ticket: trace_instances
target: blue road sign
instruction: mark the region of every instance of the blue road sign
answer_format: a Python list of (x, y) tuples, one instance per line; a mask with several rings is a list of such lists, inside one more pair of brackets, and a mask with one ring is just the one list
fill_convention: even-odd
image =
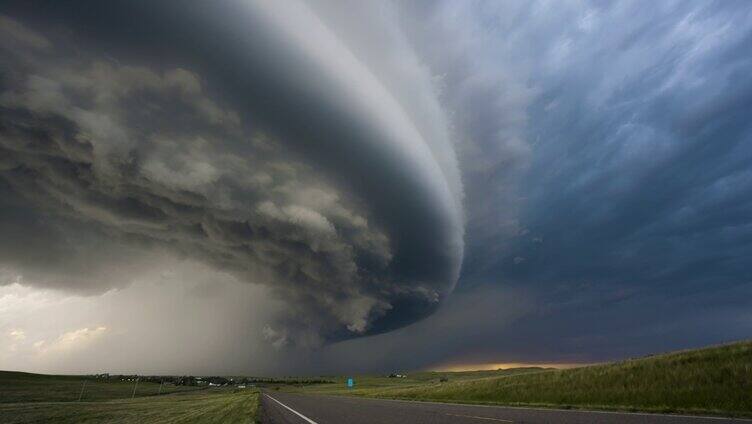
[(354, 385), (354, 379), (352, 378), (348, 378), (347, 382), (347, 386), (349, 387), (353, 387)]

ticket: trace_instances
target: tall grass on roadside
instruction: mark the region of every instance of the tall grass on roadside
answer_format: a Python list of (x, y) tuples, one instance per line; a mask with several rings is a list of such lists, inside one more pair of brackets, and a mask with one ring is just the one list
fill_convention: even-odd
[(550, 370), (504, 377), (430, 385), (402, 389), (375, 391), (364, 395), (379, 397), (454, 402), (557, 406), (586, 408), (743, 415), (752, 417), (752, 342), (746, 341), (727, 345), (674, 353), (614, 363), (563, 370)]

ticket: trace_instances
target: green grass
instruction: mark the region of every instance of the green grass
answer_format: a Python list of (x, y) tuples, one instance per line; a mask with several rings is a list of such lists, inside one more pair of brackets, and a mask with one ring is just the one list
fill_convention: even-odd
[(363, 375), (355, 376), (355, 388), (346, 388), (347, 377), (327, 377), (328, 380), (333, 380), (334, 384), (323, 384), (308, 386), (276, 386), (275, 389), (286, 391), (325, 394), (340, 394), (368, 396), (373, 394), (402, 389), (425, 387), (439, 382), (442, 377), (452, 381), (466, 381), (536, 372), (541, 372), (543, 368), (532, 367), (504, 370), (467, 371), (463, 372), (424, 372), (408, 373), (408, 378), (389, 378), (385, 376), (373, 375)]
[(450, 382), (440, 383), (434, 378), (394, 382), (364, 379), (365, 385), (348, 391), (341, 383), (338, 387), (305, 388), (306, 392), (341, 394), (400, 399), (448, 402), (636, 411), (743, 416), (752, 416), (752, 342), (746, 341), (727, 345), (674, 353), (614, 363), (563, 370), (526, 370), (522, 372), (507, 370), (505, 375), (469, 375), (449, 376)]
[[(160, 384), (139, 382), (135, 398), (131, 399), (134, 382), (108, 381), (79, 376), (58, 376), (11, 372), (0, 372), (0, 423), (136, 423), (140, 424), (157, 423), (253, 423), (256, 419), (258, 404), (258, 391), (251, 389), (216, 388), (203, 388), (163, 385), (162, 395), (157, 396)], [(82, 402), (78, 401), (84, 379), (86, 384)]]
[[(47, 402), (58, 401), (78, 401), (84, 381), (86, 381), (82, 401), (95, 401), (132, 397), (135, 382), (97, 379), (83, 376), (69, 376), (47, 375), (16, 372), (0, 371), (0, 404), (12, 402), (32, 402), (43, 401)], [(143, 382), (139, 382), (136, 391), (136, 397), (155, 395), (159, 392), (159, 384)], [(183, 386), (176, 386), (165, 384), (162, 388), (163, 394), (181, 391), (188, 391), (197, 390), (197, 387)]]
[[(727, 345), (565, 370), (526, 368), (493, 371), (408, 373), (408, 378), (389, 378), (382, 376), (355, 376), (355, 388), (349, 389), (345, 386), (346, 377), (325, 377), (333, 384), (301, 385), (282, 384), (274, 389), (319, 394), (341, 394), (411, 400), (527, 406), (682, 413), (752, 417), (752, 340)], [(134, 383), (88, 380), (83, 402), (77, 402), (83, 377), (65, 376), (48, 376), (22, 373), (0, 372), (0, 423), (50, 422), (75, 423), (113, 423), (254, 422), (258, 403), (258, 394), (255, 390), (205, 389), (165, 386), (163, 392), (175, 391), (167, 395), (157, 396), (158, 384), (140, 382), (136, 399), (130, 399)]]
[(256, 423), (259, 393), (255, 390), (211, 389), (201, 391), (177, 393), (168, 395), (104, 401), (82, 402), (32, 402), (0, 404), (0, 422), (5, 424), (26, 423), (137, 423), (141, 424), (156, 423)]

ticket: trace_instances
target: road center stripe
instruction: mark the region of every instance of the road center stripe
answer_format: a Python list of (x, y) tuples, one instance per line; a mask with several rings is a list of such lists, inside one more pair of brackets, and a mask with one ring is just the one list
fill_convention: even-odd
[(269, 395), (265, 393), (263, 394), (280, 405), (298, 416), (310, 424), (317, 424), (317, 423), (304, 415), (298, 412)]
[(471, 418), (473, 419), (486, 420), (502, 422), (509, 423), (513, 423), (513, 421), (504, 419), (495, 418), (489, 417), (485, 417), (469, 415), (465, 415), (448, 413), (444, 413), (444, 415), (459, 417)]

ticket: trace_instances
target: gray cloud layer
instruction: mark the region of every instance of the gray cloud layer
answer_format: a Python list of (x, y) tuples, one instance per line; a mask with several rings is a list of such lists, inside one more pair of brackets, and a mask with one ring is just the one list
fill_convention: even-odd
[(470, 5), (453, 2), (407, 5), (403, 24), (433, 68), (445, 70), (446, 98), (463, 138), (458, 149), (465, 185), (468, 220), (466, 256), (460, 288), (491, 284), (528, 291), (536, 306), (511, 329), (501, 329), (486, 342), (466, 349), (469, 353), (487, 350), (534, 356), (546, 351), (552, 357), (600, 360), (749, 337), (750, 245), (752, 130), (749, 117), (752, 93), (750, 4), (743, 2), (662, 3), (657, 6), (638, 1), (498, 4), (478, 1)]
[[(8, 3), (3, 38), (3, 133), (2, 192), (3, 260), (22, 271), (31, 283), (93, 292), (124, 285), (140, 268), (157, 268), (177, 255), (231, 271), (242, 280), (266, 283), (293, 306), (281, 321), (261, 331), (277, 346), (321, 333), (329, 341), (401, 327), (429, 314), (452, 288), (462, 263), (458, 288), (436, 315), (396, 331), (330, 345), (315, 352), (284, 352), (262, 366), (275, 371), (389, 370), (449, 362), (598, 361), (748, 337), (750, 330), (750, 192), (752, 73), (752, 7), (745, 1), (679, 3), (613, 2), (417, 2), (359, 5), (321, 0), (304, 5), (227, 1), (177, 7), (171, 2), (92, 2), (80, 8), (26, 1)], [(129, 142), (96, 146), (96, 133), (119, 128)], [(462, 201), (467, 223), (464, 246)], [(263, 246), (248, 249), (250, 238)]]
[[(186, 12), (184, 25), (199, 25), (226, 43), (221, 62), (211, 62), (205, 78), (183, 67), (122, 64), (95, 53), (100, 46), (75, 42), (74, 35), (56, 36), (57, 42), (11, 18), (3, 17), (2, 163), (3, 225), (11, 235), (2, 262), (35, 284), (86, 290), (102, 290), (129, 282), (129, 266), (154, 261), (152, 250), (196, 258), (251, 282), (270, 285), (296, 312), (283, 317), (282, 328), (269, 328), (266, 334), (278, 344), (317, 336), (330, 340), (383, 331), (407, 324), (431, 312), (454, 287), (462, 257), (462, 220), (456, 162), (441, 122), (420, 121), (422, 126), (444, 134), (445, 139), (426, 140), (399, 102), (306, 5), (263, 3), (244, 5), (229, 3), (220, 9), (227, 25), (220, 27), (198, 11)], [(205, 81), (223, 81), (220, 90), (233, 90), (222, 105), (205, 85)], [(122, 47), (116, 33), (109, 37), (98, 38), (113, 58)], [(145, 4), (126, 5), (135, 20)], [(440, 110), (434, 109), (430, 118), (441, 119)], [(77, 24), (64, 21), (70, 31)]]

